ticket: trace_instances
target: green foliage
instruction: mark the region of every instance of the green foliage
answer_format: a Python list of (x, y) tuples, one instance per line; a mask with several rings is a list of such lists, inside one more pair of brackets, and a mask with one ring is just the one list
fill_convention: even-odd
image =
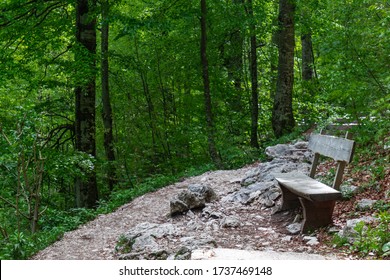
[(361, 255), (365, 256), (371, 253), (378, 257), (384, 257), (390, 255), (389, 249), (390, 235), (390, 212), (385, 211), (378, 214), (379, 224), (374, 227), (370, 226), (366, 226), (363, 222), (357, 224), (355, 228), (358, 235), (356, 239), (352, 245), (352, 249), (356, 251)]
[(16, 232), (9, 236), (9, 242), (4, 245), (3, 250), (0, 251), (0, 259), (24, 259), (28, 256), (28, 252), (30, 251), (33, 246), (33, 243), (28, 238), (27, 239), (23, 233), (18, 233)]
[(390, 211), (381, 211), (377, 216), (378, 220), (375, 225), (368, 225), (363, 222), (358, 223), (354, 228), (356, 235), (351, 243), (346, 237), (343, 237), (337, 234), (333, 238), (333, 244), (338, 247), (344, 247), (350, 252), (358, 254), (361, 257), (366, 257), (370, 255), (370, 257), (381, 258), (387, 258), (390, 254), (389, 246), (390, 242), (390, 230), (389, 226), (390, 222)]
[(123, 235), (122, 234), (119, 238), (119, 239), (115, 248), (115, 250), (116, 252), (129, 253), (132, 251), (132, 246), (134, 245), (135, 241), (136, 240), (129, 240)]
[(261, 152), (257, 149), (252, 148), (248, 146), (229, 146), (231, 147), (227, 147), (222, 151), (221, 152), (221, 156), (225, 164), (225, 168), (228, 169), (232, 169), (239, 168), (245, 165), (253, 162), (258, 160), (262, 158), (264, 158), (264, 153)]
[[(109, 20), (110, 28), (110, 93), (113, 110), (116, 160), (113, 164), (118, 178), (118, 184), (111, 193), (106, 185), (108, 164), (105, 158), (102, 120), (97, 114), (97, 158), (75, 151), (74, 118), (74, 87), (80, 84), (92, 70), (75, 61), (75, 55), (81, 48), (74, 43), (75, 16), (74, 1), (18, 1), (0, 2), (0, 125), (0, 213), (1, 246), (0, 258), (26, 258), (36, 250), (56, 240), (62, 234), (93, 218), (98, 213), (107, 213), (138, 196), (168, 184), (182, 177), (194, 175), (216, 168), (211, 162), (207, 150), (206, 123), (199, 52), (199, 3), (191, 1), (149, 1), (133, 0), (111, 1)], [(301, 59), (301, 45), (297, 39), (294, 99), (294, 113), (298, 126), (294, 132), (279, 139), (274, 138), (271, 126), (271, 117), (277, 61), (274, 34), (277, 27), (277, 1), (253, 1), (255, 18), (249, 17), (241, 1), (208, 1), (208, 57), (217, 146), (225, 168), (236, 168), (264, 157), (262, 153), (249, 147), (250, 131), (250, 107), (251, 85), (249, 73), (249, 39), (252, 24), (257, 27), (259, 90), (259, 136), (261, 147), (295, 140), (315, 122), (319, 128), (327, 122), (346, 117), (359, 124), (354, 132), (358, 157), (372, 154), (370, 143), (376, 143), (378, 154), (385, 154), (389, 146), (389, 96), (390, 80), (388, 75), (389, 55), (389, 9), (385, 0), (348, 1), (340, 5), (333, 0), (319, 1), (298, 1), (296, 21), (297, 36), (311, 29), (315, 59), (316, 78), (315, 82), (302, 82), (300, 69)], [(74, 209), (74, 178), (86, 176), (91, 169), (97, 172), (101, 200), (96, 210)], [(39, 232), (31, 236), (30, 222), (21, 213), (28, 213), (33, 200), (29, 198), (39, 184)], [(371, 159), (368, 170), (373, 176), (372, 183), (385, 179), (389, 159), (379, 156)], [(97, 113), (102, 109), (98, 76), (97, 83)], [(37, 167), (38, 159), (43, 160), (44, 166), (41, 181)], [(388, 243), (384, 243), (381, 250), (388, 253)], [(96, 9), (99, 25), (102, 20)], [(20, 211), (15, 216), (16, 203)], [(386, 205), (377, 205), (387, 211)]]

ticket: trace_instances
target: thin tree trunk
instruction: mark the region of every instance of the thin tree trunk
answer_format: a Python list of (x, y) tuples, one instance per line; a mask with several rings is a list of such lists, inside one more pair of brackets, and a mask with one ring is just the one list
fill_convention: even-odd
[(107, 161), (108, 159), (108, 168), (107, 173), (109, 190), (111, 191), (117, 182), (116, 174), (114, 164), (116, 159), (115, 156), (114, 146), (113, 127), (113, 120), (111, 103), (110, 99), (109, 80), (109, 56), (108, 52), (109, 48), (109, 25), (108, 21), (109, 9), (109, 0), (105, 0), (101, 3), (102, 7), (102, 16), (101, 43), (102, 60), (101, 61), (101, 72), (102, 94), (102, 103), (103, 105), (102, 116), (104, 127), (104, 145)]
[(302, 52), (302, 80), (305, 81), (310, 81), (313, 79), (314, 75), (314, 60), (312, 44), (312, 39), (311, 32), (307, 32), (301, 36)]
[[(259, 108), (258, 85), (257, 60), (257, 46), (256, 31), (256, 27), (254, 23), (251, 23), (250, 28), (251, 33), (250, 40), (250, 64), (251, 86), (251, 136), (250, 143), (252, 147), (259, 149), (258, 136), (258, 122)], [(248, 0), (248, 13), (251, 20), (254, 20), (253, 5), (252, 0)]]
[(205, 109), (207, 128), (207, 132), (209, 153), (212, 160), (219, 168), (221, 165), (221, 160), (216, 147), (215, 140), (215, 136), (216, 132), (213, 119), (210, 86), (208, 67), (207, 48), (207, 11), (206, 0), (201, 0), (201, 33), (200, 50), (201, 56), (202, 72), (204, 88), (204, 97)]
[(292, 97), (294, 77), (294, 49), (295, 45), (294, 30), (294, 20), (295, 0), (279, 0), (279, 14), (278, 21), (279, 19), (278, 46), (278, 73), (272, 118), (272, 125), (276, 137), (279, 137), (292, 131), (295, 125), (292, 106)]
[[(79, 76), (84, 78), (75, 88), (76, 107), (75, 118), (76, 142), (76, 149), (81, 152), (88, 154), (94, 158), (96, 155), (96, 136), (95, 113), (96, 85), (96, 74), (95, 70), (96, 66), (96, 19), (90, 14), (96, 5), (96, 1), (78, 0), (76, 3), (76, 41), (80, 44), (80, 48), (76, 54), (76, 63), (83, 69)], [(76, 207), (85, 207), (90, 208), (95, 207), (98, 199), (98, 193), (95, 169), (90, 170), (84, 170), (87, 175), (83, 178), (76, 178), (75, 184), (76, 202)], [(84, 50), (87, 50), (87, 56)]]
[[(139, 72), (142, 83), (144, 96), (147, 104), (150, 130), (152, 141), (152, 147), (153, 157), (152, 159), (153, 163), (157, 163), (159, 160), (157, 146), (158, 131), (157, 128), (157, 122), (154, 103), (150, 92), (148, 80), (148, 74), (146, 70), (145, 70), (141, 67), (139, 67)], [(135, 48), (136, 52), (137, 62), (141, 61), (139, 54), (138, 38), (135, 38)]]
[[(226, 40), (231, 43), (228, 45), (226, 44), (222, 45), (222, 50), (224, 58), (224, 64), (226, 67), (229, 81), (233, 81), (233, 84), (238, 93), (242, 90), (242, 78), (243, 62), (242, 58), (244, 38), (242, 34), (241, 26), (237, 26), (232, 29), (227, 31), (230, 32), (226, 35), (230, 38)], [(233, 4), (237, 7), (233, 20), (238, 23), (240, 23), (244, 15), (243, 13), (244, 9), (243, 8), (244, 0), (232, 0)], [(240, 96), (233, 99), (233, 105), (240, 109), (241, 102)]]

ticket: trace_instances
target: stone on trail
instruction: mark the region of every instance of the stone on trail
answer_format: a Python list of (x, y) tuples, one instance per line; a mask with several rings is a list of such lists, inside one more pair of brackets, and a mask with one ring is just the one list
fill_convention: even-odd
[(170, 202), (170, 212), (171, 216), (172, 216), (186, 212), (189, 210), (203, 208), (207, 205), (205, 204), (217, 199), (217, 195), (213, 189), (207, 186), (199, 184), (195, 184), (193, 185), (189, 185), (188, 189), (184, 190), (175, 196)]
[(293, 223), (289, 225), (285, 228), (292, 234), (298, 234), (300, 232), (301, 228), (301, 223)]

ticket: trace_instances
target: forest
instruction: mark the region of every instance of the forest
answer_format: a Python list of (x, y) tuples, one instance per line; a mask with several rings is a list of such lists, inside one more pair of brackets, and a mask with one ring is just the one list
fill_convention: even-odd
[(338, 121), (353, 123), (359, 156), (370, 159), (368, 166), (374, 181), (388, 176), (390, 111), (390, 3), (386, 0), (76, 0), (2, 0), (0, 7), (0, 259), (25, 259), (47, 246), (69, 231), (103, 213), (108, 213), (137, 196), (157, 189), (182, 178), (215, 169), (231, 169), (264, 159), (264, 148), (271, 144), (291, 141), (313, 127), (319, 128)]

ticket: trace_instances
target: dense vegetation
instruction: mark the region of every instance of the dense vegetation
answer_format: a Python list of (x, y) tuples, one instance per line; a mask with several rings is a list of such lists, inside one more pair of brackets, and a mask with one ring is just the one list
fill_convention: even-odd
[(360, 144), (359, 153), (370, 160), (374, 180), (380, 180), (388, 167), (390, 83), (390, 6), (387, 0), (308, 0), (147, 0), (77, 0), (29, 0), (4, 0), (0, 5), (0, 258), (26, 258), (70, 230), (100, 213), (105, 213), (143, 193), (163, 186), (183, 176), (188, 176), (213, 168), (233, 168), (261, 158), (263, 148), (270, 143), (291, 139), (314, 124), (320, 125), (341, 118), (358, 124), (355, 133)]

